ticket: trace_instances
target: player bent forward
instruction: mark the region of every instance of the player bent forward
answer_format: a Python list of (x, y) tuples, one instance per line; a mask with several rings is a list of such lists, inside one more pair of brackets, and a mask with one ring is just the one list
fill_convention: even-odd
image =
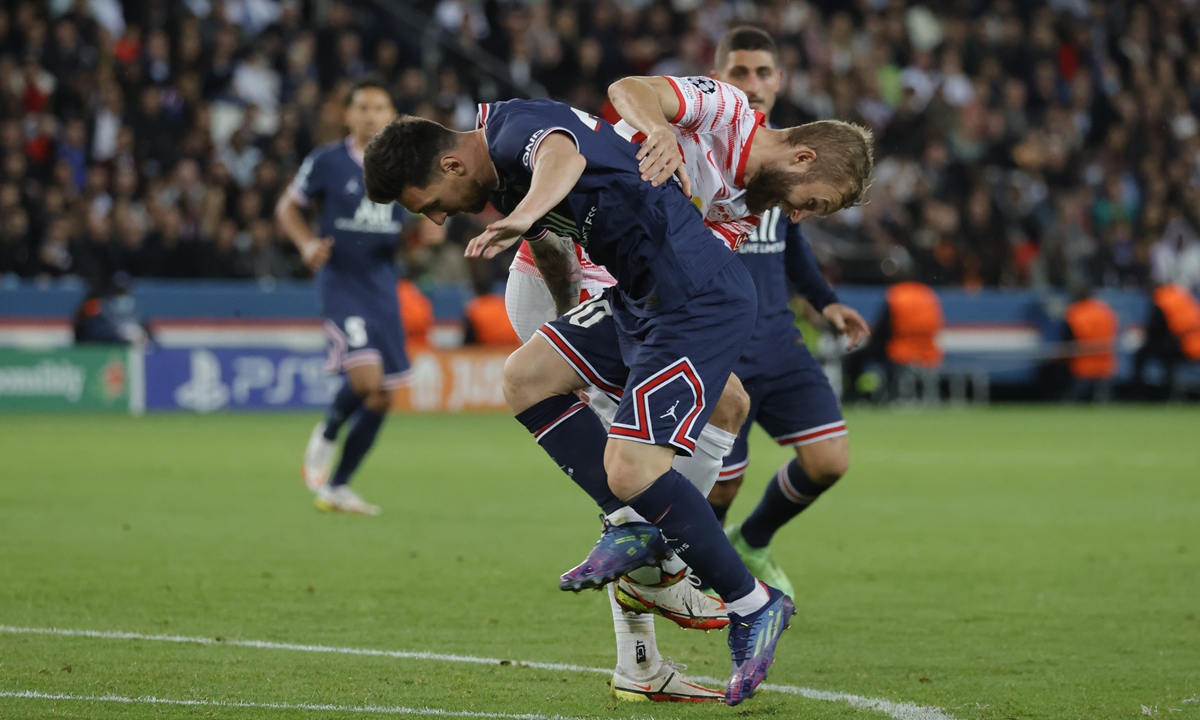
[[(726, 238), (735, 220), (751, 228), (742, 158), (751, 163), (752, 140), (763, 122), (757, 95), (748, 98), (733, 87), (704, 78), (630, 78), (613, 85), (614, 100), (646, 130), (619, 123), (617, 131), (630, 139), (653, 134), (657, 123), (670, 123), (690, 176), (693, 195), (717, 237)], [(719, 628), (726, 613), (722, 604), (698, 593), (688, 582), (677, 582), (685, 568), (671, 567), (678, 559), (664, 562), (661, 575), (655, 567), (640, 568), (609, 586), (619, 661), (613, 679), (614, 695), (619, 698), (685, 701), (705, 699), (704, 689), (688, 681), (657, 652), (652, 617), (644, 613), (656, 612), (684, 627)], [(574, 254), (557, 252), (554, 237), (522, 245), (511, 269), (505, 301), (514, 328), (527, 341), (540, 326), (571, 309), (581, 296), (592, 297), (616, 282), (576, 244)], [(839, 155), (837, 144), (847, 143), (865, 151), (869, 167), (869, 133), (845, 123), (815, 123), (806, 130), (809, 149), (831, 158)], [(763, 289), (758, 277), (754, 279), (760, 295), (759, 320), (755, 337), (763, 326), (764, 310), (776, 323), (767, 331), (779, 335), (780, 326), (790, 329), (775, 306), (786, 308), (786, 282), (769, 272), (768, 310), (761, 306)], [(589, 345), (603, 347), (616, 345), (612, 321), (586, 304), (569, 314), (588, 326)], [(692, 458), (677, 457), (673, 466), (707, 494), (714, 479), (695, 462), (699, 454)], [(858, 315), (844, 306), (829, 306), (831, 318), (857, 341), (861, 328), (851, 323)], [(651, 104), (630, 111), (629, 100), (640, 95)], [(772, 365), (775, 345), (756, 362)], [(627, 92), (623, 87), (633, 84), (645, 87), (650, 93)], [(795, 228), (777, 208), (767, 214)], [(816, 204), (817, 214), (827, 214), (836, 206)], [(647, 161), (643, 177), (653, 177), (655, 166)], [(745, 393), (738, 384), (735, 390), (744, 409)], [(726, 404), (731, 394), (728, 387), (717, 409)], [(814, 264), (810, 271), (828, 291)], [(742, 417), (738, 417), (730, 429), (740, 428)], [(620, 510), (608, 519), (620, 523)], [(709, 427), (701, 435), (701, 440), (717, 428)], [(768, 585), (776, 584), (755, 572)], [(835, 186), (855, 185), (838, 181)]]
[[(367, 148), (367, 188), (374, 199), (399, 198), (402, 204), (439, 222), (457, 211), (479, 211), (488, 200), (508, 216), (471, 243), (467, 252), (492, 254), (530, 232), (535, 240), (545, 236), (545, 223), (588, 243), (594, 257), (612, 272), (619, 286), (589, 303), (589, 312), (556, 321), (510, 360), (505, 386), (509, 403), (553, 458), (609, 512), (625, 503), (657, 524), (630, 523), (605, 534), (614, 548), (579, 578), (596, 586), (671, 552), (663, 538), (725, 599), (730, 611), (733, 670), (725, 701), (737, 705), (764, 679), (778, 638), (793, 610), (789, 598), (754, 581), (727, 542), (701, 494), (670, 466), (676, 451), (693, 452), (696, 429), (705, 421), (747, 336), (756, 309), (750, 282), (721, 241), (708, 230), (686, 197), (674, 187), (641, 182), (635, 150), (606, 124), (553, 102), (534, 101), (493, 104), (482, 108), (483, 128), (472, 133), (453, 134), (438, 125), (410, 118), (392, 124)], [(593, 373), (587, 380), (621, 399), (607, 442), (602, 424), (573, 397), (585, 383), (578, 373), (591, 357), (620, 378), (621, 386)], [(612, 317), (625, 366), (608, 365), (612, 348), (587, 347), (585, 329), (603, 317)], [(578, 356), (567, 363), (559, 353)]]

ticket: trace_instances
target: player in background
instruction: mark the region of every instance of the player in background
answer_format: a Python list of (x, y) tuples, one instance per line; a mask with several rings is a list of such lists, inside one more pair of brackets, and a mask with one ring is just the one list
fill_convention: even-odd
[[(379, 507), (365, 502), (348, 485), (375, 440), (390, 407), (393, 389), (404, 383), (409, 373), (393, 258), (398, 237), (407, 213), (396, 203), (378, 204), (367, 198), (363, 176), (363, 152), (369, 140), (397, 115), (388, 92), (380, 80), (366, 78), (354, 84), (346, 99), (344, 119), (350, 134), (343, 140), (317, 148), (306, 158), (274, 211), (281, 227), (298, 249), (306, 265), (317, 274), (330, 353), (326, 371), (343, 373), (346, 379), (324, 418), (312, 431), (303, 459), (302, 472), (306, 486), (316, 495), (316, 505), (320, 510), (377, 515)], [(320, 201), (319, 236), (313, 234), (303, 212), (315, 201)], [(333, 470), (339, 429), (352, 420), (337, 467)]]
[[(824, 279), (798, 226), (776, 207), (767, 212), (749, 240), (739, 249), (739, 257), (754, 279), (759, 298), (758, 318), (752, 338), (735, 370), (750, 397), (750, 414), (708, 500), (722, 523), (749, 466), (747, 439), (752, 424), (757, 421), (780, 445), (794, 447), (797, 455), (776, 472), (754, 512), (742, 524), (729, 527), (726, 534), (757, 578), (793, 596), (793, 585), (769, 552), (769, 542), (779, 528), (810, 505), (846, 472), (849, 460), (847, 431), (837, 398), (823, 370), (804, 345), (789, 306), (789, 283), (847, 339), (848, 350), (860, 345), (869, 335), (869, 326), (858, 312), (839, 302), (836, 294)], [(732, 29), (716, 47), (714, 78), (742, 89), (755, 111), (770, 115), (782, 78), (776, 45), (768, 34), (754, 27)]]

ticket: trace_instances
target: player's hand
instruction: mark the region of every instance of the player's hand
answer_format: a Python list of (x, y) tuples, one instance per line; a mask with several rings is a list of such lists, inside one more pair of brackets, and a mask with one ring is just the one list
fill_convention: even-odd
[(311, 271), (315, 272), (321, 268), (330, 258), (334, 242), (333, 238), (327, 237), (320, 240), (315, 239), (304, 245), (301, 253), (302, 261)]
[(846, 350), (852, 350), (861, 345), (871, 334), (869, 326), (859, 313), (852, 308), (840, 303), (836, 303), (826, 306), (822, 311), (822, 315), (832, 324), (839, 334), (846, 337)]
[(532, 223), (516, 215), (501, 219), (488, 225), (483, 233), (471, 240), (468, 244), (464, 253), (465, 257), (483, 257), (489, 259), (516, 243), (529, 229)]
[(679, 177), (685, 193), (691, 197), (691, 184), (683, 165), (683, 160), (675, 133), (668, 127), (664, 126), (652, 131), (641, 144), (637, 157), (642, 180), (651, 182), (653, 186), (657, 187), (670, 180), (674, 174)]

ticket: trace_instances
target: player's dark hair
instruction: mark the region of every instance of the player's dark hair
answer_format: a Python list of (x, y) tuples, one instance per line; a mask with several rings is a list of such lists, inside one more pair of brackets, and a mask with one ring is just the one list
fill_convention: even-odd
[(777, 63), (779, 59), (779, 52), (776, 44), (769, 34), (758, 28), (747, 26), (742, 26), (729, 31), (718, 44), (714, 56), (715, 68), (719, 71), (723, 70), (731, 52), (740, 50), (749, 51), (766, 51), (770, 53)]
[(384, 203), (396, 200), (405, 187), (426, 188), (432, 180), (439, 160), (458, 144), (456, 134), (438, 123), (418, 117), (404, 115), (392, 121), (369, 142), (364, 151), (364, 179), (367, 195), (373, 202)]
[(806, 145), (816, 153), (816, 160), (805, 174), (805, 182), (824, 182), (844, 192), (841, 208), (849, 207), (859, 203), (869, 186), (873, 165), (873, 133), (866, 127), (838, 120), (825, 120), (808, 123), (787, 130), (787, 139), (790, 146)]
[(356, 93), (365, 89), (377, 89), (387, 94), (389, 100), (393, 105), (395, 104), (391, 96), (391, 92), (382, 77), (373, 74), (369, 74), (360, 78), (354, 82), (344, 97), (344, 106), (348, 107), (353, 101)]

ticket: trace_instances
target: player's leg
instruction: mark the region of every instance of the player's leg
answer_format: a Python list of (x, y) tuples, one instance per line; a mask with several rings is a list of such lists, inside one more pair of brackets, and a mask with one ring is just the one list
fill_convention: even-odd
[(302, 464), (302, 476), (309, 491), (316, 492), (328, 483), (336, 456), (336, 442), (341, 428), (361, 408), (363, 398), (344, 377), (345, 369), (343, 365), (348, 348), (347, 335), (339, 328), (340, 323), (334, 319), (326, 319), (325, 328), (329, 343), (329, 357), (326, 367), (327, 372), (343, 374), (343, 383), (336, 394), (323, 420), (317, 423), (310, 435)]
[(748, 436), (762, 402), (766, 386), (764, 378), (755, 376), (745, 379), (742, 386), (748, 400), (748, 413), (736, 436), (730, 451), (724, 456), (717, 480), (708, 494), (708, 501), (719, 522), (724, 526), (730, 506), (736, 497), (744, 479), (744, 473), (749, 464), (748, 449)]
[(384, 371), (381, 364), (370, 363), (347, 368), (347, 384), (362, 400), (361, 409), (352, 424), (344, 444), (340, 461), (329, 483), (332, 488), (348, 484), (373, 444), (391, 406), (392, 392), (384, 386)]
[(716, 484), (726, 455), (731, 451), (749, 412), (750, 399), (739, 379), (731, 374), (709, 421), (697, 437), (696, 450), (692, 455), (677, 457), (673, 466), (695, 484), (702, 494), (707, 496)]
[(392, 404), (393, 391), (407, 380), (410, 368), (404, 345), (405, 339), (398, 306), (391, 312), (368, 316), (358, 315), (347, 317), (341, 326), (346, 330), (343, 339), (350, 350), (340, 362), (346, 373), (347, 385), (361, 400), (361, 405), (354, 417), (342, 448), (340, 460), (328, 483), (318, 491), (317, 505), (320, 509), (365, 514), (379, 514), (379, 508), (362, 500), (349, 486), (351, 479), (373, 446)]
[(336, 394), (323, 420), (317, 423), (310, 435), (302, 466), (302, 473), (308, 490), (315, 492), (328, 482), (336, 456), (336, 443), (340, 429), (362, 406), (362, 399), (352, 388), (349, 383), (344, 381)]
[(608, 590), (616, 638), (618, 660), (611, 683), (613, 698), (620, 700), (671, 702), (689, 702), (720, 701), (724, 699), (724, 692), (712, 690), (692, 681), (681, 672), (681, 668), (661, 656), (656, 646), (653, 614), (624, 613), (614, 596), (615, 584), (609, 584)]
[[(628, 610), (657, 612), (686, 628), (715, 629), (726, 627), (727, 613), (723, 604), (698, 591), (691, 583), (680, 585), (689, 573), (687, 565), (677, 556), (665, 560), (658, 566), (648, 566), (627, 574), (618, 584), (617, 599)], [(691, 455), (677, 455), (672, 462), (673, 467), (693, 483), (702, 494), (709, 495), (717, 481), (723, 460), (737, 440), (737, 431), (745, 419), (749, 406), (749, 398), (737, 377), (731, 375), (709, 421), (696, 439), (696, 451)]]
[[(592, 348), (575, 346), (588, 338), (577, 333), (569, 338), (552, 326), (569, 326), (569, 321), (561, 319), (549, 324), (510, 356), (505, 362), (503, 388), (506, 400), (516, 416), (558, 466), (609, 515), (624, 506), (609, 490), (603, 467), (603, 453), (607, 435), (599, 418), (593, 412), (580, 412), (588, 406), (575, 394), (590, 384), (583, 378), (585, 373), (594, 374), (595, 382), (603, 382), (594, 367), (598, 364), (603, 365), (605, 348), (602, 342)], [(619, 352), (609, 347), (609, 362), (614, 363), (608, 371), (616, 371), (619, 365)], [(588, 352), (586, 361), (583, 352)]]
[(785, 595), (756, 581), (737, 556), (708, 505), (705, 495), (671, 465), (675, 453), (694, 454), (696, 437), (712, 411), (748, 338), (757, 307), (752, 282), (742, 264), (733, 261), (720, 271), (703, 291), (679, 308), (657, 315), (641, 318), (618, 304), (614, 311), (631, 373), (612, 428), (604, 460), (611, 489), (639, 514), (652, 521), (676, 553), (723, 598), (729, 610), (732, 668), (725, 701), (734, 706), (750, 695), (764, 678), (774, 655), (775, 644), (795, 609)]
[(798, 350), (789, 363), (781, 361), (781, 375), (774, 379), (757, 412), (756, 419), (780, 445), (794, 447), (797, 457), (777, 469), (756, 507), (741, 525), (728, 528), (731, 540), (756, 577), (791, 588), (791, 583), (770, 552), (768, 546), (777, 530), (802, 512), (843, 476), (848, 468), (849, 446), (846, 427), (835, 395), (819, 365), (805, 352)]
[(373, 445), (391, 404), (391, 391), (384, 386), (384, 370), (382, 365), (377, 363), (364, 363), (346, 369), (346, 386), (361, 399), (361, 406), (351, 422), (336, 469), (327, 484), (317, 490), (316, 506), (323, 510), (375, 515), (380, 513), (379, 507), (363, 501), (349, 486), (349, 482)]

